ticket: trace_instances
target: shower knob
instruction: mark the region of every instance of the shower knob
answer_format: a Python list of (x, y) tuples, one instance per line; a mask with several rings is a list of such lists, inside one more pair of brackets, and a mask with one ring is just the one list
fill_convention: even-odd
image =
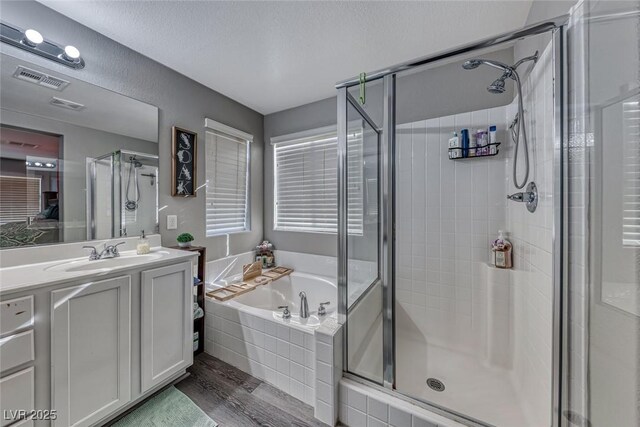
[(520, 192), (509, 195), (506, 197), (510, 200), (518, 202), (524, 202), (526, 206), (528, 211), (532, 213), (536, 211), (538, 200), (538, 196), (536, 184), (534, 182), (530, 182), (527, 186), (525, 192)]

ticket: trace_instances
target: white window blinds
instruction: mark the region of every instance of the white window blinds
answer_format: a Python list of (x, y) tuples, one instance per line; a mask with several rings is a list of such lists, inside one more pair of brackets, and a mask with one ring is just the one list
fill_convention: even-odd
[(249, 172), (250, 158), (249, 141), (225, 133), (214, 131), (206, 131), (206, 230), (207, 236), (212, 236), (249, 230)]
[[(274, 230), (337, 233), (337, 137), (336, 130), (332, 129), (309, 136), (281, 141), (274, 143)], [(355, 131), (350, 134), (348, 142), (348, 229), (350, 234), (361, 235), (363, 231), (362, 132)]]
[(640, 96), (634, 96), (630, 100), (623, 102), (623, 211), (623, 235), (622, 237), (624, 246), (640, 246), (640, 131)]
[(28, 217), (33, 216), (40, 212), (41, 208), (41, 178), (36, 178), (13, 176), (0, 176), (0, 224), (12, 222), (27, 222)]

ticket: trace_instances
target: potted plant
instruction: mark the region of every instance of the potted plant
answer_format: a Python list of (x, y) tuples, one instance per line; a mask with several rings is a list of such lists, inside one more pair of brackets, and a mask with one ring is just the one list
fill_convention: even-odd
[(191, 246), (191, 242), (195, 239), (194, 238), (190, 233), (182, 233), (177, 237), (177, 241), (180, 247), (185, 248), (187, 248)]

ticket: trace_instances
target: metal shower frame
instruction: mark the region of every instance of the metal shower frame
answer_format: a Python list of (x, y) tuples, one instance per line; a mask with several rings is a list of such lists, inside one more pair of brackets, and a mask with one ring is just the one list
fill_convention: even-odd
[[(530, 36), (551, 33), (553, 38), (554, 76), (554, 147), (553, 170), (553, 297), (552, 394), (550, 427), (563, 426), (562, 409), (566, 407), (567, 326), (568, 314), (567, 306), (566, 271), (562, 264), (566, 257), (566, 219), (565, 214), (566, 198), (565, 189), (567, 116), (566, 27), (570, 15), (563, 15), (556, 18), (528, 26), (516, 31), (506, 33), (432, 55), (420, 58), (366, 74), (364, 78), (356, 77), (337, 83), (338, 147), (338, 321), (346, 327), (343, 336), (343, 364), (345, 376), (419, 405), (453, 419), (479, 426), (486, 426), (483, 422), (438, 406), (405, 395), (394, 389), (395, 377), (395, 316), (394, 312), (395, 290), (395, 258), (394, 249), (395, 211), (396, 77), (399, 73), (456, 56), (514, 41)], [(348, 351), (348, 301), (347, 168), (347, 137), (348, 109), (351, 104), (374, 129), (379, 130), (349, 93), (349, 87), (383, 79), (383, 122), (379, 142), (379, 202), (380, 222), (379, 269), (383, 292), (383, 384), (379, 385), (347, 371)]]

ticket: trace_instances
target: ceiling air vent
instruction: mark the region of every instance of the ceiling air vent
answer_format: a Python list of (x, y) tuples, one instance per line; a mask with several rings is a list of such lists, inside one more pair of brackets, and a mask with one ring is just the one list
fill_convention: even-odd
[(18, 66), (12, 77), (36, 84), (41, 86), (60, 91), (61, 91), (71, 83), (67, 81), (23, 66)]
[(64, 108), (65, 108), (77, 111), (84, 109), (86, 107), (82, 104), (71, 101), (55, 97), (52, 97), (51, 101), (50, 99), (50, 104)]

